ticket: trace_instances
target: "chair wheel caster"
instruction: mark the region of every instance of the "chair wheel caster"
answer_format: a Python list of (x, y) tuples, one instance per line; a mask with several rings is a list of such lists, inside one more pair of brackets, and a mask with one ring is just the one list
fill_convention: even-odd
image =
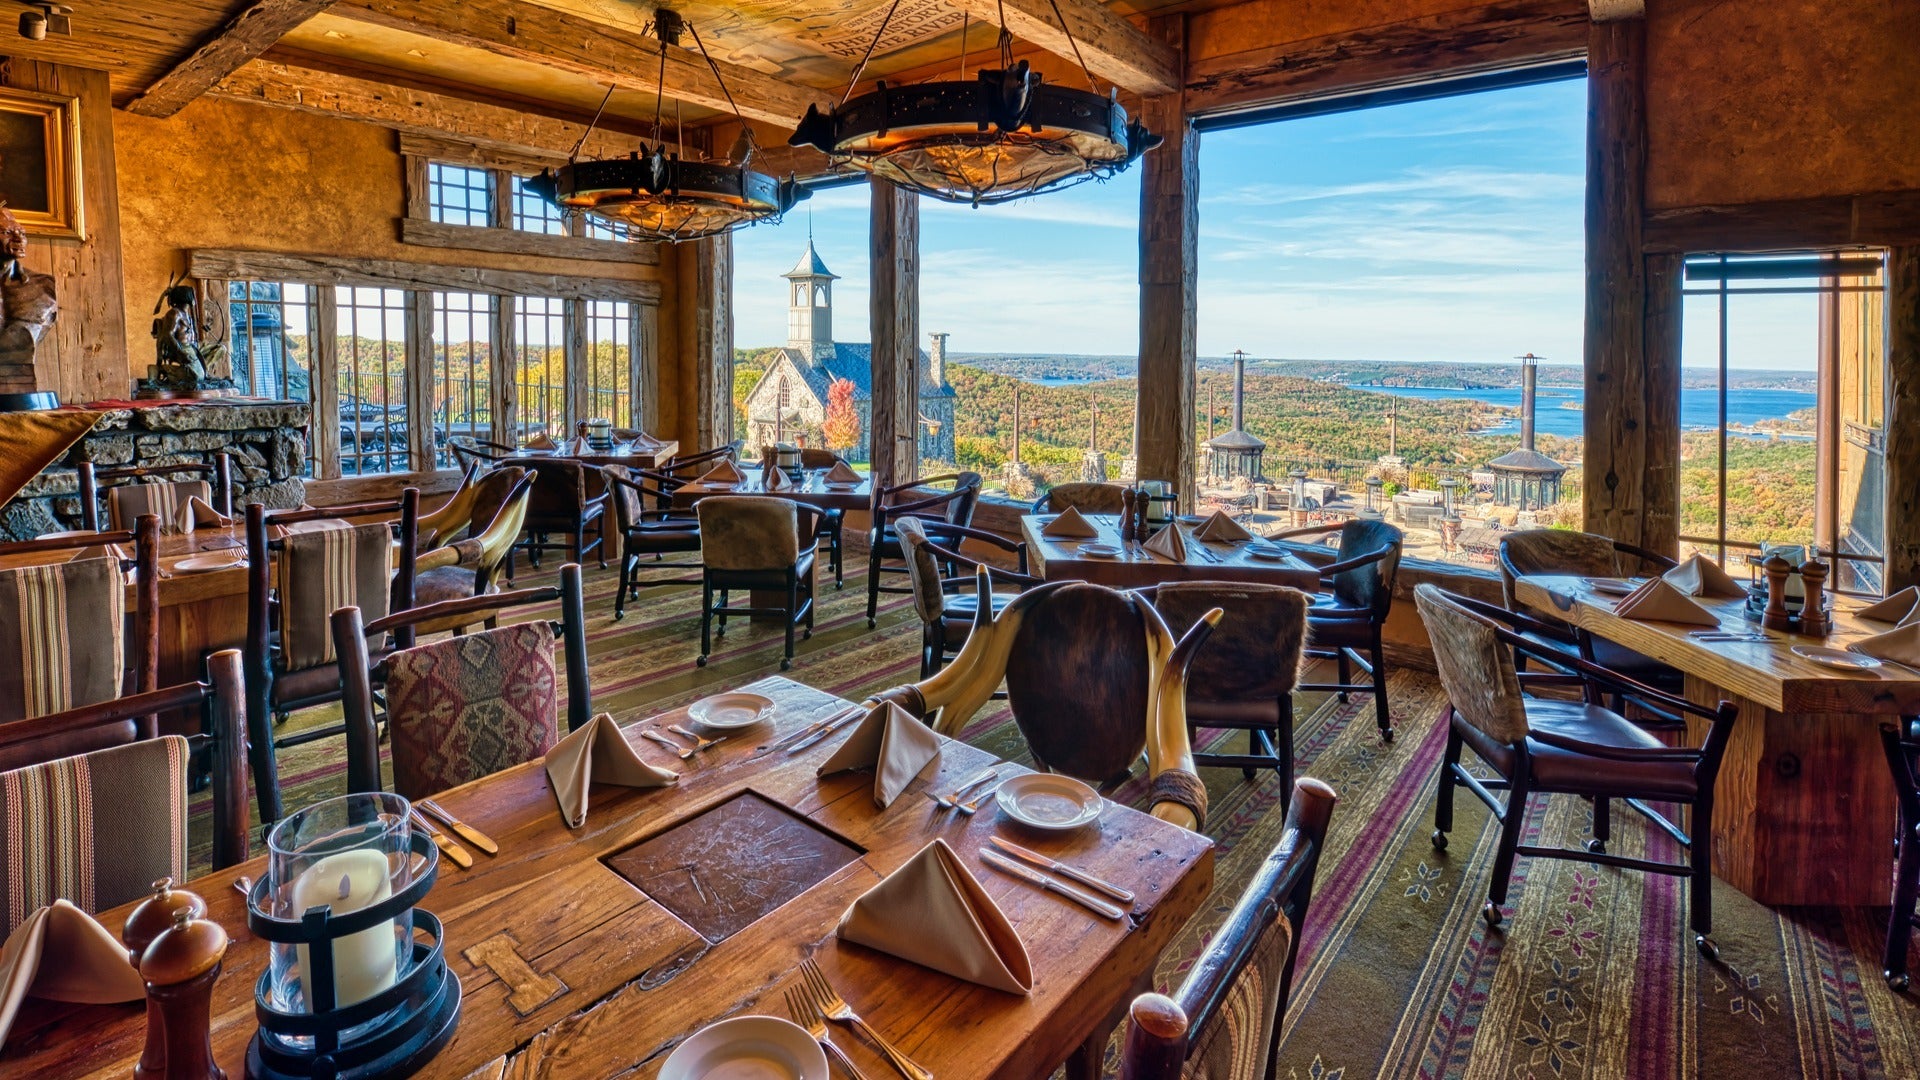
[(873, 629), (877, 627), (877, 620), (873, 618), (869, 618), (867, 621), (867, 625), (868, 629)]
[(812, 631), (810, 628), (802, 631), (802, 640), (810, 640)]
[(1448, 835), (1443, 831), (1436, 829), (1431, 836), (1432, 845), (1436, 851), (1445, 851), (1448, 849), (1449, 841)]
[(1606, 846), (1604, 842), (1598, 839), (1591, 839), (1585, 844), (1586, 848), (1590, 853), (1597, 854), (1606, 854)]
[(1696, 935), (1696, 948), (1702, 957), (1710, 961), (1718, 961), (1719, 953), (1717, 944), (1705, 935)]
[(780, 666), (780, 670), (785, 671), (790, 670), (792, 666), (792, 659), (782, 659)]
[(1490, 901), (1483, 907), (1482, 914), (1489, 927), (1498, 929), (1501, 925), (1503, 918), (1499, 906)]
[(709, 659), (705, 656), (696, 657), (696, 666), (703, 668), (707, 665)]
[(613, 615), (612, 622), (620, 622), (624, 617), (624, 612), (618, 612)]
[(1887, 972), (1883, 973), (1890, 988), (1896, 992), (1905, 992), (1910, 984), (1910, 974), (1904, 971), (1899, 973)]
[(845, 587), (843, 582), (836, 582), (834, 586), (836, 591), (841, 590)]
[(1384, 743), (1391, 744), (1394, 740), (1394, 734), (1393, 729), (1389, 728), (1381, 730), (1381, 738)]

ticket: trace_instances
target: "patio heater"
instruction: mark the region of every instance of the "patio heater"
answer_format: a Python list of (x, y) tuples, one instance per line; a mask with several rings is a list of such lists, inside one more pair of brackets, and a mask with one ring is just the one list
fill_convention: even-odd
[(1449, 476), (1441, 479), (1439, 483), (1442, 494), (1442, 503), (1443, 511), (1440, 521), (1440, 529), (1443, 552), (1450, 554), (1453, 550), (1458, 538), (1461, 523), (1455, 508), (1456, 489), (1459, 483), (1457, 478)]
[(1366, 494), (1365, 499), (1365, 507), (1361, 516), (1368, 519), (1378, 519), (1384, 516), (1379, 501), (1384, 484), (1378, 476), (1370, 476), (1365, 481)]

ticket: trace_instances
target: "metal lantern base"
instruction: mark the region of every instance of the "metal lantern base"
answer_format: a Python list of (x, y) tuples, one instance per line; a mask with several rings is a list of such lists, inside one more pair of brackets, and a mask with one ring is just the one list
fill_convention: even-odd
[(298, 1046), (288, 1035), (271, 1031), (263, 1014), (262, 1026), (248, 1045), (245, 1069), (248, 1080), (395, 1080), (414, 1074), (427, 1064), (452, 1038), (458, 1025), (462, 995), (459, 979), (449, 972), (438, 943), (439, 923), (426, 913), (415, 911), (416, 922), (429, 923), (436, 940), (432, 946), (415, 942), (415, 969), (404, 983), (406, 1003), (393, 1021), (341, 1045), (330, 1053), (319, 1053), (312, 1045)]

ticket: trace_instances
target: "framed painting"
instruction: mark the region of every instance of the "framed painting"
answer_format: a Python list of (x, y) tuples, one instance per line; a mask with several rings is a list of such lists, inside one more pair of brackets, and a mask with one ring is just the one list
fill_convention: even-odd
[(78, 101), (73, 97), (0, 87), (0, 198), (30, 236), (72, 239), (85, 239), (79, 154)]

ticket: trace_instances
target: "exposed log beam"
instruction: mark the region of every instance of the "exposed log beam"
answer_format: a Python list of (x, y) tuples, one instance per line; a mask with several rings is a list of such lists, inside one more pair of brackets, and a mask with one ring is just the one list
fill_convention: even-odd
[[(1141, 205), (1139, 225), (1139, 345), (1136, 432), (1138, 478), (1171, 481), (1183, 509), (1192, 509), (1196, 436), (1194, 416), (1197, 336), (1198, 135), (1186, 110), (1181, 92), (1143, 98), (1140, 120), (1166, 140), (1162, 146), (1142, 158)], [(1177, 44), (1184, 38), (1186, 17), (1178, 14), (1151, 19), (1149, 28), (1158, 38)]]
[[(638, 33), (520, 0), (465, 0), (425, 3), (414, 0), (342, 0), (335, 13), (354, 19), (415, 33), (453, 44), (562, 70), (630, 90), (653, 93), (660, 81), (660, 42)], [(747, 119), (790, 126), (814, 104), (829, 108), (834, 100), (827, 93), (775, 79), (754, 70), (722, 62), (717, 64), (725, 80), (724, 89), (697, 51), (669, 45), (665, 73), (666, 95), (682, 102), (731, 114), (736, 106)]]
[(975, 18), (997, 25), (1004, 14), (1006, 28), (1012, 35), (1076, 64), (1082, 57), (1091, 73), (1139, 95), (1167, 94), (1179, 86), (1182, 76), (1180, 53), (1143, 32), (1121, 16), (1094, 0), (1057, 0), (1059, 16), (1065, 18), (1072, 37), (1063, 31), (1051, 0), (954, 0), (954, 5)]
[(870, 270), (871, 403), (869, 433), (871, 467), (875, 490), (901, 483), (919, 474), (918, 447), (919, 227), (918, 196), (882, 180), (871, 179)]
[(694, 325), (688, 338), (695, 351), (690, 369), (696, 381), (696, 446), (682, 450), (710, 449), (731, 443), (736, 437), (732, 399), (733, 371), (733, 247), (730, 233), (683, 244), (682, 269), (688, 271), (682, 293), (691, 292)]
[(1648, 252), (1759, 252), (1920, 244), (1920, 191), (1887, 192), (1741, 204), (1668, 208), (1648, 211), (1645, 228), (1645, 245)]
[(295, 27), (333, 6), (336, 0), (259, 0), (231, 20), (126, 106), (128, 111), (141, 115), (162, 118), (172, 116), (220, 81), (265, 52)]

